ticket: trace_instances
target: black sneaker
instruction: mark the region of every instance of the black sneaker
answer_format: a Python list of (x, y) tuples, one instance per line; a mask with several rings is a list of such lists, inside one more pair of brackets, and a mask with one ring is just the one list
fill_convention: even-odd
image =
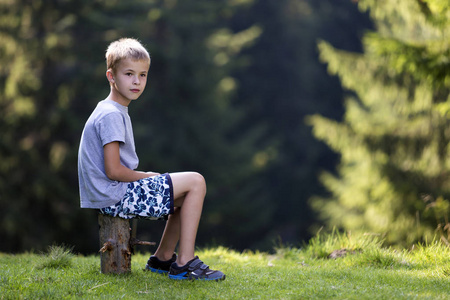
[(171, 259), (166, 261), (162, 261), (157, 258), (156, 256), (152, 255), (149, 259), (145, 268), (147, 270), (161, 274), (166, 274), (169, 272), (171, 265), (175, 262), (177, 257), (175, 253), (174, 253)]
[(180, 268), (175, 261), (172, 265), (169, 272), (169, 278), (179, 280), (216, 280), (214, 281), (224, 280), (226, 276), (222, 272), (214, 270), (210, 270), (208, 265), (204, 264), (197, 256), (185, 265)]

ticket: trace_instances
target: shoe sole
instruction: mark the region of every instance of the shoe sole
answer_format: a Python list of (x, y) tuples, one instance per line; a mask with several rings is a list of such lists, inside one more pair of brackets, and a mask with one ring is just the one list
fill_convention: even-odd
[(186, 273), (185, 274), (175, 275), (173, 275), (169, 274), (168, 278), (175, 280), (188, 280), (192, 281), (196, 280), (211, 281), (220, 281), (225, 280), (226, 276), (226, 275), (223, 276), (219, 278), (193, 278), (185, 277)]
[(150, 267), (147, 265), (146, 264), (145, 270), (150, 271), (154, 273), (165, 275), (169, 274), (167, 273), (169, 272), (164, 270), (158, 269), (157, 269)]

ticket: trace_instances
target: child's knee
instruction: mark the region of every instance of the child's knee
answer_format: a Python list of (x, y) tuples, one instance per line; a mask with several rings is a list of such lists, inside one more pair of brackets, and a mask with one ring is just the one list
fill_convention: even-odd
[(193, 183), (193, 187), (194, 186), (200, 189), (204, 189), (206, 193), (206, 181), (202, 174), (196, 172), (192, 172), (191, 175), (191, 179)]
[(188, 172), (189, 176), (190, 188), (190, 190), (194, 191), (195, 190), (199, 192), (202, 192), (206, 194), (206, 181), (202, 174), (195, 172)]

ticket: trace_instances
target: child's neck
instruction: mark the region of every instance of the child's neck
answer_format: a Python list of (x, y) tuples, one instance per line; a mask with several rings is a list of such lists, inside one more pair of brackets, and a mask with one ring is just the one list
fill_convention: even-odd
[(128, 107), (132, 100), (128, 99), (127, 99), (121, 95), (116, 92), (115, 93), (113, 88), (110, 93), (106, 99), (111, 100), (123, 106)]

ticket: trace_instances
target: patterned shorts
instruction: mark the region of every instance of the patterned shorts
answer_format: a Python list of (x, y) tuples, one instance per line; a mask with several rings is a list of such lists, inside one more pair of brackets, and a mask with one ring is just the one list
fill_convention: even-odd
[(116, 217), (120, 217), (125, 219), (140, 218), (151, 219), (155, 220), (160, 219), (167, 219), (168, 214), (173, 214), (174, 210), (173, 188), (171, 179), (169, 174), (165, 173), (157, 176), (142, 179), (128, 184), (127, 192), (121, 201), (111, 206), (100, 209), (100, 213)]

